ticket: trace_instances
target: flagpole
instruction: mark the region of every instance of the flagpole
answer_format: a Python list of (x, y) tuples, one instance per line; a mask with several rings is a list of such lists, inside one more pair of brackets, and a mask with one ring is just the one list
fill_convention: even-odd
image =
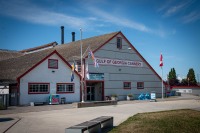
[(80, 31), (81, 41), (80, 39), (81, 47), (81, 83), (82, 97), (82, 102), (84, 102), (84, 94), (83, 81), (83, 70), (82, 66), (83, 68), (82, 64), (83, 66), (82, 61), (82, 57), (83, 59), (82, 54), (82, 29), (80, 27)]
[(162, 72), (162, 100), (163, 98), (163, 68), (161, 66)]
[(162, 54), (161, 52), (160, 59), (160, 65), (162, 73), (162, 78), (161, 76), (162, 80), (160, 81), (162, 81), (161, 85), (162, 83), (162, 100), (163, 98), (163, 59)]

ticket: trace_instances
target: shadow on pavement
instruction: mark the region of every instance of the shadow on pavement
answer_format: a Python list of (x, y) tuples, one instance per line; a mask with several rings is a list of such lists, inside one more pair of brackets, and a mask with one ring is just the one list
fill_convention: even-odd
[(0, 118), (0, 122), (3, 122), (15, 120), (12, 118)]

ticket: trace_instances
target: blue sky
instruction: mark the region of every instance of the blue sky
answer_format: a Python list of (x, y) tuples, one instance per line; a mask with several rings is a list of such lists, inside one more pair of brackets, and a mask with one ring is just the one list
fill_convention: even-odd
[(174, 67), (179, 77), (184, 77), (187, 75), (189, 68), (194, 68), (197, 79), (200, 78), (200, 0), (194, 0), (132, 0), (0, 0), (0, 49), (21, 50), (45, 44), (55, 41), (60, 42), (60, 26), (65, 25), (65, 41), (66, 43), (71, 41), (71, 32), (76, 31), (76, 39), (80, 40), (80, 26), (83, 30), (83, 38), (86, 38), (116, 31), (121, 31), (133, 45), (159, 74), (161, 74), (161, 70), (159, 64), (160, 53), (162, 52), (164, 60), (163, 74), (164, 80), (172, 67)]

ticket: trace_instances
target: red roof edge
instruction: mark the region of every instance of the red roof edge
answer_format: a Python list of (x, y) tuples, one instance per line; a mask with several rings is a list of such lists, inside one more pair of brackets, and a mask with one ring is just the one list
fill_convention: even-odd
[(189, 88), (187, 89), (192, 88), (199, 88), (200, 90), (200, 86), (172, 86), (172, 89), (179, 88), (177, 89), (182, 89)]
[[(136, 52), (139, 56), (150, 68), (155, 74), (155, 76), (156, 74), (161, 81), (162, 79), (157, 73), (151, 66), (143, 57), (136, 49), (124, 35), (120, 30), (119, 32), (114, 35), (103, 44), (93, 51), (93, 53), (100, 49), (102, 47), (111, 40), (119, 34), (121, 34), (123, 37), (128, 43), (132, 49), (136, 51)], [(167, 83), (163, 81), (163, 82), (166, 87)]]
[(102, 47), (116, 36), (120, 33), (122, 32), (120, 31), (118, 32), (105, 42), (96, 49), (92, 52), (94, 53)]
[[(23, 76), (24, 76), (28, 73), (35, 68), (49, 57), (54, 54), (57, 54), (67, 65), (67, 67), (68, 65), (70, 69), (72, 69), (71, 65), (55, 50), (54, 51), (41, 60), (28, 70), (24, 73), (18, 77), (17, 78), (18, 83)], [(81, 80), (81, 75), (75, 70), (74, 71), (79, 77)]]
[[(162, 79), (157, 73), (151, 66), (143, 57), (136, 49), (129, 41), (123, 34), (121, 31), (120, 33), (125, 39), (129, 44), (132, 49), (134, 49), (139, 56), (141, 59), (142, 57), (142, 59), (147, 65), (148, 66), (149, 66), (151, 70), (156, 74), (154, 75), (158, 75), (157, 76), (161, 81)], [(163, 84), (166, 86), (167, 85), (166, 82), (163, 81)]]

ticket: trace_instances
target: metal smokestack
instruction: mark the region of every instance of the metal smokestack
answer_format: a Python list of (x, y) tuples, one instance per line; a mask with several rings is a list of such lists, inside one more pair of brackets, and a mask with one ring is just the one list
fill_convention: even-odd
[(75, 32), (72, 32), (72, 42), (76, 41), (75, 40)]
[(64, 26), (61, 26), (61, 44), (64, 44)]

